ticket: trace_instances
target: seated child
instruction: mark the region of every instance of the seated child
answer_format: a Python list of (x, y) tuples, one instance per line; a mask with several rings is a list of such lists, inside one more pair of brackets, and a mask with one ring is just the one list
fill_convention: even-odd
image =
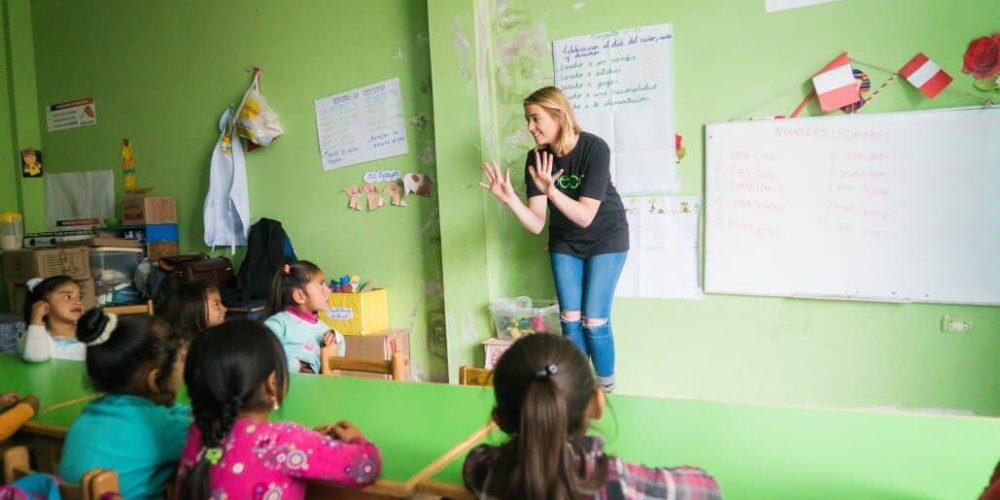
[(653, 468), (627, 463), (619, 458), (604, 453), (602, 439), (585, 435), (590, 419), (600, 419), (604, 409), (604, 393), (597, 385), (588, 359), (573, 343), (559, 335), (535, 333), (517, 341), (500, 357), (493, 374), (496, 404), (491, 417), (511, 439), (501, 446), (481, 445), (470, 451), (463, 466), (463, 477), (466, 487), (479, 498), (594, 499), (721, 499), (721, 494), (716, 481), (702, 470), (690, 467)]
[(318, 319), (318, 312), (327, 308), (330, 290), (323, 273), (317, 266), (307, 261), (299, 261), (292, 264), (286, 264), (276, 272), (272, 283), (271, 300), (268, 308), (270, 317), (264, 322), (280, 341), (286, 353), (289, 371), (307, 373), (320, 373), (321, 346), (336, 346), (340, 356), (345, 356), (346, 346), (343, 336)]
[(187, 340), (170, 329), (163, 319), (143, 315), (119, 316), (96, 308), (85, 312), (77, 328), (77, 338), (87, 346), (86, 365), (89, 384), (104, 396), (87, 404), (70, 427), (61, 456), (59, 475), (66, 482), (79, 483), (88, 470), (97, 467), (115, 470), (119, 476), (122, 498), (132, 499), (163, 498), (167, 480), (177, 465), (191, 420), (190, 407), (174, 403), (181, 384)]
[(27, 283), (28, 292), (24, 308), (24, 321), (28, 326), (18, 345), (19, 354), (27, 361), (36, 362), (46, 361), (52, 358), (60, 359), (83, 360), (86, 352), (85, 346), (76, 339), (76, 324), (83, 313), (81, 288), (74, 279), (68, 276), (61, 275), (44, 279), (34, 278)]
[(247, 320), (234, 320), (208, 330), (191, 342), (184, 377), (196, 417), (189, 433), (178, 472), (178, 497), (187, 499), (220, 498), (239, 499), (262, 498), (303, 499), (307, 480), (329, 481), (343, 486), (359, 488), (373, 483), (381, 471), (380, 452), (351, 423), (343, 422), (313, 430), (292, 422), (269, 422), (269, 413), (279, 408), (289, 390), (284, 350), (274, 335), (258, 322)]
[(174, 291), (163, 308), (162, 316), (174, 326), (192, 335), (199, 334), (208, 328), (223, 323), (228, 309), (223, 305), (219, 289), (208, 283), (199, 281), (182, 284)]
[(3, 412), (0, 416), (0, 442), (4, 441), (14, 434), (23, 424), (29, 420), (38, 412), (39, 402), (35, 396), (29, 395), (22, 398), (15, 392), (7, 392), (0, 395), (0, 408)]

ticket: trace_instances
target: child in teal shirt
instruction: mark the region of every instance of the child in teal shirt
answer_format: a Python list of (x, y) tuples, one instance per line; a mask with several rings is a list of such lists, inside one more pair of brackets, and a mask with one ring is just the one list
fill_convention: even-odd
[(59, 475), (66, 482), (79, 483), (84, 473), (94, 468), (112, 469), (118, 473), (122, 497), (130, 499), (163, 498), (167, 481), (177, 464), (192, 420), (190, 407), (174, 403), (183, 378), (183, 367), (187, 342), (180, 334), (169, 329), (164, 321), (146, 316), (120, 317), (92, 308), (84, 314), (77, 326), (77, 338), (87, 345), (87, 372), (90, 386), (106, 395), (87, 404), (81, 415), (70, 427), (60, 460)]

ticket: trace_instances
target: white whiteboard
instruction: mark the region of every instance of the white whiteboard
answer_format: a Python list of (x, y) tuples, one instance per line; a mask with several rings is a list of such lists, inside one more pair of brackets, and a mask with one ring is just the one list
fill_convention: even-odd
[(706, 132), (706, 292), (760, 295), (973, 304), (1000, 304), (1000, 108), (980, 108), (710, 124)]

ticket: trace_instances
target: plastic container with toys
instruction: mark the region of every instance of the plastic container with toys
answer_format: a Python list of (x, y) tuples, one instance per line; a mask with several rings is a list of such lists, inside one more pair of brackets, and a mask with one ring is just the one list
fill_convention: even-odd
[(553, 299), (532, 299), (524, 296), (512, 298), (500, 298), (492, 301), (489, 307), (496, 329), (497, 337), (501, 339), (515, 340), (525, 335), (537, 333), (557, 333), (561, 332), (559, 317), (559, 307), (557, 301)]

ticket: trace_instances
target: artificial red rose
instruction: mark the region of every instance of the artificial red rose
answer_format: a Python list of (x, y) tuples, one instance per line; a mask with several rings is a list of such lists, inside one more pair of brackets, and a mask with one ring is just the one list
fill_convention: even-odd
[(972, 75), (978, 79), (984, 79), (992, 76), (1000, 71), (1000, 32), (990, 37), (983, 37), (972, 40), (969, 45), (964, 55), (964, 62), (962, 71)]

